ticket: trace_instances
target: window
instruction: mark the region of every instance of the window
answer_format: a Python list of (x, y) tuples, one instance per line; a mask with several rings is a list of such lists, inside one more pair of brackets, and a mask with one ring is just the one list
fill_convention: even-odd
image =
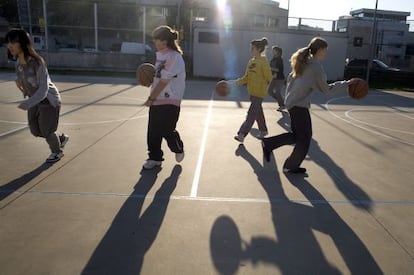
[(265, 25), (265, 19), (263, 15), (255, 15), (254, 18), (253, 26), (256, 27), (264, 27)]
[(205, 43), (218, 44), (220, 40), (219, 37), (219, 33), (217, 32), (199, 32), (198, 42), (201, 43)]

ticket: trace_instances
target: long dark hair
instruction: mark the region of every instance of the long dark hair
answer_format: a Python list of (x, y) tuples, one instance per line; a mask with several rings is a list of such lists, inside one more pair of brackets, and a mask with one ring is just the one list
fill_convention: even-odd
[(328, 44), (326, 40), (320, 37), (314, 37), (310, 42), (307, 47), (302, 48), (298, 50), (292, 55), (290, 60), (292, 68), (292, 75), (294, 78), (301, 75), (305, 69), (308, 62), (309, 58), (317, 53), (319, 49), (323, 49), (328, 47)]
[[(46, 64), (44, 60), (36, 51), (33, 46), (33, 44), (29, 34), (24, 30), (22, 29), (11, 29), (6, 35), (5, 40), (10, 43), (19, 43), (22, 50), (24, 54), (25, 61), (28, 62), (30, 56), (36, 60), (46, 66)], [(16, 60), (17, 57), (13, 56), (12, 55), (9, 49), (8, 50), (8, 58), (12, 60)]]
[(162, 25), (153, 30), (152, 35), (154, 39), (158, 39), (162, 41), (167, 41), (167, 47), (171, 49), (176, 51), (182, 55), (183, 53), (182, 49), (181, 48), (178, 43), (178, 32), (170, 27), (166, 25)]

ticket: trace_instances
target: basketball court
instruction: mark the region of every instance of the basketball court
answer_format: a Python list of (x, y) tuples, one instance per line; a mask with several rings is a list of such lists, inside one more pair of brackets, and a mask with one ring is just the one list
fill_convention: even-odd
[[(161, 169), (142, 172), (141, 167), (147, 157), (146, 142), (147, 108), (141, 106), (148, 96), (148, 88), (137, 86), (135, 79), (121, 78), (51, 75), (60, 90), (63, 102), (58, 132), (70, 135), (62, 160), (52, 165), (43, 163), (50, 153), (45, 140), (31, 136), (26, 121), (26, 113), (16, 108), (21, 96), (14, 83), (14, 73), (0, 73), (0, 167), (0, 258), (1, 274), (412, 274), (414, 267), (414, 169), (414, 94), (409, 92), (371, 90), (369, 96), (361, 100), (355, 100), (342, 93), (331, 97), (315, 94), (312, 107), (313, 139), (309, 153), (303, 164), (307, 169), (306, 176), (283, 174), (282, 164), (293, 148), (288, 146), (275, 150), (269, 163), (263, 161), (257, 127), (246, 137), (244, 147), (232, 139), (245, 117), (249, 103), (245, 90), (233, 91), (227, 98), (214, 95), (215, 81), (188, 80), (177, 128), (184, 142), (186, 158), (179, 164), (164, 142), (164, 161)], [(263, 104), (270, 136), (289, 130), (289, 116), (276, 111), (277, 104), (268, 97)]]

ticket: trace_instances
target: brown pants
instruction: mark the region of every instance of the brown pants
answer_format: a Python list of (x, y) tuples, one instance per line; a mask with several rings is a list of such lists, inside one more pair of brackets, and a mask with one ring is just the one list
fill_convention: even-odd
[(255, 121), (256, 121), (258, 125), (259, 131), (263, 132), (267, 132), (267, 128), (263, 110), (262, 106), (263, 98), (258, 97), (254, 96), (250, 96), (251, 105), (250, 106), (247, 115), (246, 119), (241, 126), (238, 132), (236, 133), (239, 135), (246, 136), (250, 131)]
[(58, 135), (55, 133), (57, 129), (59, 120), (60, 106), (54, 107), (45, 99), (40, 103), (36, 105), (28, 110), (28, 121), (31, 133), (37, 137), (41, 137), (45, 138), (53, 154), (54, 153), (58, 153), (62, 151), (60, 147), (60, 141)]

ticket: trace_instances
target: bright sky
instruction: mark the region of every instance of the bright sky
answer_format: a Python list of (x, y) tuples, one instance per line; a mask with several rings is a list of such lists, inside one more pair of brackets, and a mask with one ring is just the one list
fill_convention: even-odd
[[(275, 0), (280, 3), (280, 7), (287, 9), (289, 1), (290, 1), (290, 6), (289, 17), (300, 17), (322, 19), (337, 20), (339, 16), (348, 15), (351, 10), (355, 10), (363, 8), (375, 9), (376, 0), (279, 0)], [(378, 0), (378, 9), (383, 10), (388, 10), (410, 12), (411, 14), (408, 18), (408, 20), (414, 20), (414, 0)]]

